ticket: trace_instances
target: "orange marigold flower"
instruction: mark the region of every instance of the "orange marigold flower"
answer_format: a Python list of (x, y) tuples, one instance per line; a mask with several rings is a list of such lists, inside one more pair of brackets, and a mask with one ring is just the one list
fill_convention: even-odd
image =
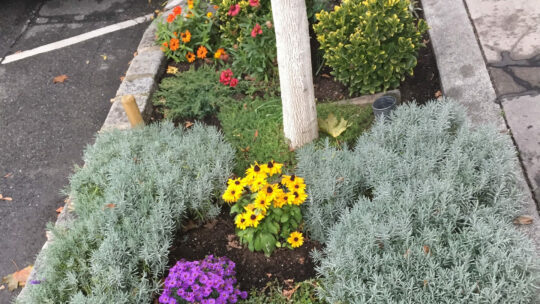
[(188, 43), (191, 39), (191, 34), (188, 29), (187, 31), (186, 29), (186, 31), (180, 34), (180, 36), (182, 40), (184, 43)]
[(218, 11), (219, 7), (218, 5), (214, 5), (213, 7), (216, 11), (217, 9)]
[(168, 43), (167, 42), (163, 42), (162, 46), (163, 44), (163, 47), (168, 47)]
[(219, 59), (222, 55), (226, 54), (224, 49), (222, 48), (220, 48), (215, 52), (214, 57), (215, 59)]
[(167, 22), (170, 23), (174, 21), (176, 17), (176, 14), (175, 16), (172, 12), (172, 14), (169, 14), (167, 18)]
[(188, 52), (186, 55), (186, 59), (187, 59), (189, 63), (191, 63), (195, 61), (195, 54), (191, 52)]
[(194, 5), (193, 0), (188, 0), (187, 2), (189, 9), (193, 9)]
[(202, 46), (200, 46), (197, 51), (197, 58), (203, 59), (206, 58), (207, 52), (207, 51), (206, 47)]
[(177, 32), (173, 32), (173, 34), (175, 37), (179, 37), (178, 36)]
[(170, 49), (173, 51), (177, 50), (179, 47), (179, 40), (175, 38), (172, 38), (170, 41), (169, 46), (170, 44)]
[(176, 15), (180, 15), (182, 12), (182, 8), (180, 6), (176, 6), (173, 10), (173, 13)]

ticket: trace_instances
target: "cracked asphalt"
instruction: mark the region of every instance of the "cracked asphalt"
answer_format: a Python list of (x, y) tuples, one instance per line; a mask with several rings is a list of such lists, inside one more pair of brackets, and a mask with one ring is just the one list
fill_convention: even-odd
[[(111, 106), (110, 101), (120, 84), (120, 78), (126, 71), (142, 35), (149, 23), (144, 23), (63, 48), (6, 64), (0, 64), (0, 193), (5, 197), (12, 197), (12, 201), (0, 200), (0, 278), (33, 263), (45, 240), (46, 223), (56, 221), (56, 209), (62, 205), (65, 198), (61, 191), (65, 188), (75, 165), (81, 165), (82, 152), (86, 145), (91, 144), (96, 133), (100, 128)], [(0, 12), (0, 62), (6, 56), (15, 52), (27, 50), (109, 25), (149, 14), (160, 7), (161, 2), (144, 0), (133, 1), (125, 0), (4, 0)], [(8, 304), (19, 292), (10, 292), (6, 289), (0, 290), (0, 304)], [(53, 77), (64, 74), (69, 76), (64, 83), (53, 83)]]

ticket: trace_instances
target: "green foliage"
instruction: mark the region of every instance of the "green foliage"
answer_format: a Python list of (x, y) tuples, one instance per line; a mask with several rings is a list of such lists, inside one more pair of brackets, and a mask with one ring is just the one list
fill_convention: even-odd
[(373, 93), (397, 87), (406, 73), (412, 74), (417, 62), (416, 57), (419, 48), (423, 46), (422, 35), (428, 28), (424, 20), (418, 20), (417, 25), (409, 10), (410, 0), (404, 0), (345, 0), (340, 6), (336, 6), (332, 12), (323, 11), (316, 16), (320, 23), (314, 24), (314, 29), (323, 51), (326, 64), (333, 69), (332, 73), (337, 80), (348, 86), (350, 93)]
[[(270, 1), (259, 1), (258, 6), (251, 6), (248, 1), (244, 0), (240, 1), (236, 0), (212, 0), (212, 3), (218, 6), (218, 13), (220, 21), (220, 29), (222, 44), (233, 57), (232, 68), (236, 74), (246, 74), (258, 80), (268, 80), (277, 76), (277, 55), (274, 29), (272, 25), (272, 17)], [(239, 5), (241, 11), (236, 15), (232, 16), (228, 13), (232, 5)], [(260, 26), (262, 33), (252, 36), (252, 32), (256, 26)]]
[[(193, 62), (187, 58), (192, 55), (194, 61), (196, 56), (201, 59), (205, 57), (212, 58), (211, 54), (216, 51), (216, 47), (219, 39), (218, 28), (216, 25), (217, 15), (208, 15), (208, 5), (206, 1), (196, 0), (191, 0), (192, 4), (192, 8), (190, 10), (189, 0), (187, 5), (178, 16), (173, 12), (156, 19), (157, 27), (157, 34), (156, 43), (159, 44), (167, 57), (177, 62), (184, 62), (186, 61)], [(202, 58), (199, 57), (197, 52), (201, 46), (207, 49), (208, 53)], [(174, 9), (181, 9), (179, 7)]]
[(216, 113), (219, 105), (230, 99), (230, 97), (236, 90), (219, 82), (219, 73), (211, 66), (204, 65), (197, 69), (191, 68), (187, 71), (180, 73), (173, 77), (164, 78), (161, 82), (158, 89), (154, 94), (153, 101), (154, 105), (163, 105), (165, 117), (173, 120), (191, 118), (201, 119), (205, 117)]
[(76, 218), (66, 224), (50, 228), (55, 240), (46, 247), (38, 258), (40, 267), (36, 270), (40, 284), (26, 286), (28, 293), (21, 303), (41, 303), (45, 304), (68, 303), (150, 303), (153, 295), (159, 290), (163, 274), (168, 262), (169, 247), (182, 218), (188, 213), (203, 218), (212, 218), (220, 212), (214, 201), (221, 192), (232, 167), (233, 151), (216, 129), (197, 124), (188, 131), (176, 128), (170, 122), (124, 131), (116, 131), (100, 134), (94, 145), (87, 148), (84, 156), (85, 166), (78, 169), (70, 179), (70, 194)]
[[(282, 107), (280, 98), (273, 97), (251, 101), (237, 102), (223, 106), (220, 110), (218, 116), (226, 138), (237, 149), (236, 166), (234, 171), (238, 176), (242, 175), (247, 167), (255, 161), (266, 162), (273, 160), (284, 164), (288, 167), (293, 167), (296, 163), (294, 152), (289, 150), (287, 141), (283, 134), (282, 119)], [(352, 145), (358, 136), (371, 125), (373, 118), (371, 107), (364, 107), (353, 105), (338, 105), (334, 103), (318, 103), (317, 107), (318, 117), (326, 118), (331, 112), (339, 119), (343, 118), (352, 124), (337, 138), (331, 140), (332, 145), (339, 146), (345, 143)], [(327, 134), (320, 131), (319, 135), (321, 139), (316, 142), (324, 145), (324, 139), (329, 138)]]
[(312, 237), (327, 242), (324, 251), (314, 255), (319, 264), (317, 270), (321, 278), (320, 295), (331, 303), (534, 303), (535, 295), (534, 283), (538, 278), (538, 266), (531, 241), (513, 227), (512, 220), (517, 214), (523, 196), (516, 176), (518, 165), (511, 139), (490, 127), (469, 128), (463, 107), (446, 100), (439, 102), (432, 102), (423, 107), (412, 104), (398, 107), (391, 116), (391, 121), (378, 121), (370, 131), (361, 136), (353, 150), (345, 149), (340, 151), (328, 146), (320, 150), (309, 147), (299, 152), (298, 174), (305, 176), (308, 189), (305, 218)]
[[(296, 283), (294, 287), (290, 286), (290, 288), (285, 289), (276, 282), (269, 283), (263, 290), (252, 290), (248, 298), (245, 300), (238, 302), (244, 304), (324, 304), (325, 302), (316, 296), (316, 288), (320, 285), (315, 281), (312, 280)], [(288, 297), (284, 295), (284, 291), (288, 296), (292, 291), (292, 294)]]
[(218, 116), (226, 138), (236, 149), (236, 165), (234, 173), (240, 176), (250, 164), (257, 161), (262, 162), (267, 162), (271, 160), (288, 165), (292, 165), (295, 159), (293, 153), (289, 150), (287, 142), (283, 134), (281, 100), (275, 97), (264, 99), (258, 98), (252, 101), (239, 101), (225, 105), (220, 110)]

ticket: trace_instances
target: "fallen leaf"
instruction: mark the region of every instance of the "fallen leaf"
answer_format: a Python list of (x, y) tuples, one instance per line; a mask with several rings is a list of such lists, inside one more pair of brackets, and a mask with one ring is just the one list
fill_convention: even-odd
[(290, 300), (292, 296), (297, 290), (300, 286), (300, 284), (297, 284), (294, 288), (290, 289), (284, 289), (282, 292), (283, 296), (284, 296), (289, 300)]
[(423, 44), (427, 44), (431, 41), (429, 39), (423, 39)]
[(440, 98), (442, 96), (442, 92), (439, 90), (437, 90), (434, 95), (436, 99), (437, 97), (437, 99)]
[(270, 273), (266, 273), (266, 276), (269, 278), (273, 277), (272, 276), (272, 274)]
[(107, 55), (103, 54), (101, 55), (100, 56), (104, 59), (102, 60), (107, 60)]
[(173, 66), (168, 66), (167, 69), (166, 73), (169, 74), (176, 74), (178, 72), (178, 68)]
[(194, 125), (194, 123), (190, 121), (186, 121), (184, 125), (186, 129), (187, 128), (188, 128)]
[(218, 221), (215, 219), (205, 224), (204, 225), (205, 228), (209, 229), (213, 229), (216, 225)]
[(134, 58), (135, 57), (139, 54), (138, 53), (136, 50), (133, 54)]
[(320, 130), (325, 132), (332, 136), (332, 137), (336, 138), (347, 129), (350, 125), (350, 123), (343, 118), (338, 122), (337, 118), (331, 112), (325, 120), (318, 118), (319, 128)]
[(12, 176), (14, 174), (11, 172), (9, 173), (8, 173), (2, 177), (7, 178), (8, 178)]
[(428, 281), (426, 280), (422, 281), (424, 282), (424, 286), (425, 288), (428, 284)]
[(68, 77), (67, 75), (63, 74), (64, 75), (60, 75), (53, 78), (53, 83), (63, 83)]
[(407, 249), (404, 255), (403, 255), (406, 259), (408, 257), (411, 251), (409, 250), (411, 249)]
[(321, 74), (322, 77), (327, 78), (331, 78), (331, 76), (327, 74)]
[(254, 141), (255, 141), (259, 134), (259, 131), (257, 130), (255, 130), (254, 137)]
[(250, 148), (250, 146), (245, 147), (247, 148), (240, 148), (241, 151), (245, 153), (249, 152)]
[(11, 201), (12, 201), (12, 198), (10, 197), (4, 197), (1, 193), (0, 195), (0, 200)]
[(4, 285), (0, 285), (0, 291), (6, 288), (5, 287)]
[(182, 227), (182, 231), (185, 232), (192, 230), (196, 228), (198, 228), (198, 226), (193, 220), (189, 220), (186, 225), (183, 225)]
[(89, 64), (91, 62), (88, 60), (86, 60), (86, 64)]
[(3, 277), (2, 282), (3, 283), (7, 283), (8, 285), (8, 291), (12, 291), (16, 289), (20, 286), (25, 286), (27, 280), (33, 268), (33, 266), (31, 265), (19, 271), (17, 271), (7, 276)]
[(244, 103), (243, 106), (244, 109), (247, 110), (247, 103)]
[(23, 51), (19, 50), (15, 52), (13, 53), (16, 54), (17, 54), (22, 52)]
[(121, 76), (119, 77), (120, 81), (124, 81), (125, 77), (126, 76)]
[(431, 256), (431, 251), (429, 246), (425, 245), (423, 246), (423, 250), (425, 254), (430, 254)]
[(115, 204), (111, 203), (108, 204), (104, 207), (109, 208), (114, 208), (117, 206)]
[(303, 257), (299, 257), (299, 264), (303, 265), (305, 262), (305, 258)]
[(533, 220), (534, 219), (530, 216), (524, 215), (520, 216), (518, 216), (518, 217), (514, 219), (513, 223), (519, 225), (527, 225), (532, 224)]
[(62, 206), (56, 209), (57, 214), (58, 213), (61, 213), (63, 211), (64, 207)]
[(232, 234), (227, 235), (227, 237), (228, 242), (227, 245), (227, 250), (229, 251), (233, 249), (233, 248), (237, 249), (241, 249), (242, 247), (238, 241), (237, 242), (236, 235)]

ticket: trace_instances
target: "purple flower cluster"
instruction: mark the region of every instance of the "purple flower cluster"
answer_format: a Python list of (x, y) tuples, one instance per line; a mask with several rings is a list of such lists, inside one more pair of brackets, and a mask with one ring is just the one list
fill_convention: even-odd
[(236, 282), (235, 273), (235, 263), (225, 257), (218, 258), (210, 255), (201, 261), (194, 261), (190, 262), (183, 260), (178, 261), (175, 266), (170, 269), (169, 274), (165, 280), (164, 284), (165, 288), (159, 299), (159, 303), (166, 304), (196, 303), (205, 304), (221, 304), (236, 303), (240, 297), (242, 299), (247, 299), (247, 292), (234, 288)]

